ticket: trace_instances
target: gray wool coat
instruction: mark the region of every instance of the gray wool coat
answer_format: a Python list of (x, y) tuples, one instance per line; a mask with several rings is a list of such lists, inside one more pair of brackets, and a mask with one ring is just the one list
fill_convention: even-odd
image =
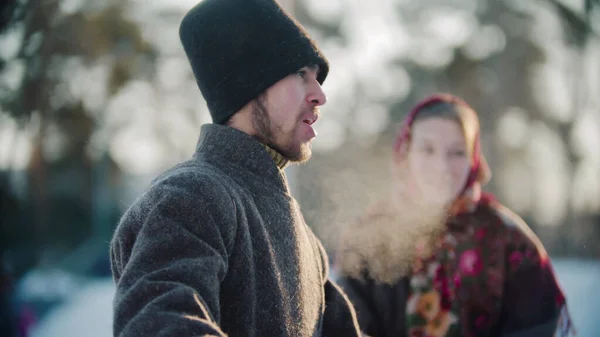
[(114, 336), (123, 337), (146, 336), (258, 336), (297, 337), (320, 336), (360, 336), (354, 311), (346, 296), (328, 277), (328, 260), (323, 247), (304, 221), (298, 205), (290, 193), (285, 176), (262, 145), (247, 134), (226, 126), (207, 124), (202, 127), (197, 149), (193, 157), (160, 175), (123, 215), (112, 240), (110, 252), (113, 274), (117, 289), (114, 301)]

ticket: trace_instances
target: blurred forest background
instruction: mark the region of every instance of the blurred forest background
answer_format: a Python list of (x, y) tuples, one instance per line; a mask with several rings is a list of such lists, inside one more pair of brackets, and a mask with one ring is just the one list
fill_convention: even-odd
[[(460, 95), (479, 112), (483, 129), (483, 149), (495, 174), (487, 189), (527, 220), (552, 256), (600, 260), (600, 0), (280, 0), (307, 27), (332, 64), (324, 89), (329, 99), (316, 126), (315, 155), (307, 165), (288, 168), (291, 185), (308, 222), (319, 235), (332, 223), (352, 222), (370, 201), (386, 192), (392, 141), (400, 120), (414, 103), (430, 93), (442, 91)], [(0, 11), (0, 258), (16, 282), (22, 285), (33, 271), (58, 269), (69, 275), (109, 277), (108, 244), (119, 217), (156, 174), (193, 154), (201, 124), (211, 121), (177, 36), (180, 19), (197, 0), (5, 0)], [(53, 274), (61, 280), (60, 294), (68, 294), (79, 281)]]

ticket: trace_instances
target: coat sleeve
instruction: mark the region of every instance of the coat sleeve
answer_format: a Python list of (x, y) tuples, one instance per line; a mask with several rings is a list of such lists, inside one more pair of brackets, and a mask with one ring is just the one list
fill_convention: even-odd
[(192, 184), (186, 179), (172, 179), (152, 188), (124, 215), (112, 241), (110, 255), (116, 287), (114, 310), (113, 334), (117, 337), (156, 336), (226, 336), (219, 326), (220, 313), (219, 290), (228, 268), (228, 250), (236, 228), (235, 207), (231, 198), (222, 187), (215, 183), (205, 182)]
[(334, 280), (330, 276), (329, 258), (325, 250), (320, 241), (308, 226), (306, 228), (312, 239), (316, 253), (319, 258), (319, 263), (322, 273), (322, 281), (324, 288), (324, 298), (325, 306), (322, 325), (323, 333), (323, 337), (345, 336), (354, 337), (361, 336), (361, 334), (356, 317), (356, 313), (352, 304), (344, 292)]
[(324, 316), (323, 331), (323, 337), (346, 336), (361, 336), (361, 334), (354, 309), (351, 303), (344, 292), (342, 290), (333, 280), (328, 279), (325, 285), (325, 299), (326, 307)]
[(566, 302), (562, 291), (558, 283), (549, 258), (543, 246), (537, 237), (520, 217), (506, 209), (500, 209), (508, 227), (505, 260), (505, 270), (506, 276), (502, 307), (498, 323), (498, 327), (504, 337), (517, 337), (522, 336), (541, 337), (562, 336), (568, 332), (570, 323), (566, 309)]
[(338, 280), (340, 286), (347, 295), (353, 306), (356, 312), (358, 323), (362, 332), (369, 336), (373, 336), (377, 335), (377, 331), (380, 324), (377, 320), (376, 308), (372, 304), (371, 289), (367, 283), (353, 278), (343, 277)]
[(404, 277), (393, 284), (381, 283), (370, 278), (365, 275), (362, 279), (347, 276), (341, 277), (338, 281), (341, 287), (345, 292), (355, 308), (358, 321), (361, 331), (368, 336), (375, 337), (381, 337), (404, 336), (406, 333), (406, 322), (405, 311), (407, 300), (408, 278)]

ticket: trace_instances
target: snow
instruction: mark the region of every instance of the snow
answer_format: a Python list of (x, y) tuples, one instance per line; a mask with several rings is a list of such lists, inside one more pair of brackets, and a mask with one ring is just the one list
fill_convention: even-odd
[(57, 307), (48, 314), (32, 331), (31, 337), (73, 337), (77, 336), (96, 337), (105, 337), (112, 336), (112, 300), (114, 297), (115, 287), (111, 278), (92, 281), (81, 290), (77, 292), (64, 304)]

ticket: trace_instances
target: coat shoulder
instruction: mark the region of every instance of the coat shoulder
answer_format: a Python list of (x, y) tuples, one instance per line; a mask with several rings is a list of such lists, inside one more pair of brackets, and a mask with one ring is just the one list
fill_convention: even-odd
[[(178, 222), (178, 225), (188, 227), (191, 232), (202, 231), (198, 224), (204, 224), (208, 221), (215, 222), (222, 227), (222, 232), (235, 232), (236, 218), (236, 206), (233, 195), (236, 189), (232, 182), (221, 172), (210, 164), (191, 161), (187, 161), (173, 167), (156, 177), (142, 194), (130, 205), (121, 218), (113, 236), (111, 243), (113, 249), (119, 245), (129, 246), (127, 242), (135, 241), (138, 234), (143, 227), (162, 219), (170, 219), (170, 223)], [(157, 230), (169, 232), (167, 223), (157, 226)]]

